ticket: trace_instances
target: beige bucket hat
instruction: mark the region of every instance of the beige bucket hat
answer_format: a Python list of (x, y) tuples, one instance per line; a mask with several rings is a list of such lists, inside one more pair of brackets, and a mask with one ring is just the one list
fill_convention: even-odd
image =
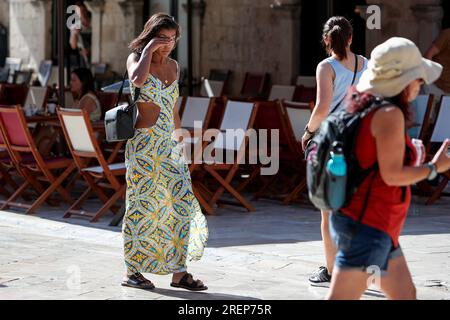
[(411, 82), (417, 79), (423, 79), (428, 85), (439, 79), (443, 69), (441, 65), (430, 60), (423, 58), (421, 53), (417, 46), (411, 41), (406, 38), (395, 37), (388, 40), (375, 48), (372, 52), (368, 67), (364, 72), (356, 88), (361, 92), (369, 91), (387, 98), (396, 96), (402, 92)]

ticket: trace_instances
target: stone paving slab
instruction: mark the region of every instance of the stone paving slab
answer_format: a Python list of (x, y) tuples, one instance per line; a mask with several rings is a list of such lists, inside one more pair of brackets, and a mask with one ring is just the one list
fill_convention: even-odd
[[(307, 281), (308, 275), (324, 262), (320, 232), (320, 215), (310, 207), (303, 205), (285, 207), (274, 201), (260, 201), (255, 204), (257, 210), (256, 214), (248, 214), (240, 208), (227, 207), (218, 211), (218, 215), (208, 218), (211, 238), (202, 261), (190, 264), (190, 271), (206, 282), (210, 289), (207, 293), (190, 293), (169, 288), (170, 277), (150, 277), (158, 288), (152, 292), (124, 288), (119, 285), (124, 272), (122, 253), (122, 240), (120, 228), (108, 227), (109, 217), (94, 225), (83, 219), (62, 220), (62, 209), (46, 208), (38, 216), (29, 216), (16, 212), (0, 212), (0, 299), (92, 299), (96, 300), (149, 299), (155, 300), (178, 299), (222, 299), (226, 300), (281, 299), (324, 299), (328, 288), (311, 287)], [(420, 200), (416, 200), (415, 215), (408, 218), (401, 242), (417, 287), (419, 299), (450, 299), (450, 199), (444, 199), (431, 208), (423, 206)], [(364, 295), (364, 299), (385, 299), (378, 291), (370, 290)]]

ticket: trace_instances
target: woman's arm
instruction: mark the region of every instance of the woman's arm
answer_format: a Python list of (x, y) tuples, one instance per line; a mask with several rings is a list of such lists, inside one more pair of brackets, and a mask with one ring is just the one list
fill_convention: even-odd
[(73, 50), (76, 50), (78, 47), (78, 41), (79, 29), (72, 29), (70, 33), (70, 45)]
[[(317, 89), (317, 99), (316, 104), (308, 124), (308, 131), (313, 132), (317, 131), (324, 119), (328, 116), (330, 107), (332, 102), (333, 94), (333, 79), (334, 73), (332, 68), (328, 62), (323, 62), (318, 65), (316, 77), (318, 86)], [(311, 138), (313, 136), (306, 131), (302, 139), (302, 144), (304, 151), (308, 142)]]
[(171, 41), (163, 38), (153, 38), (147, 45), (143, 50), (140, 57), (134, 53), (130, 54), (127, 61), (127, 68), (130, 80), (137, 87), (142, 87), (147, 79), (150, 69), (152, 59), (154, 52), (162, 46), (167, 44)]
[(127, 61), (127, 68), (130, 80), (135, 86), (139, 88), (144, 85), (150, 71), (150, 67), (153, 53), (145, 49), (140, 57), (134, 53), (130, 54)]
[[(392, 106), (383, 108), (376, 112), (371, 125), (372, 133), (376, 140), (377, 154), (380, 171), (383, 181), (390, 186), (408, 186), (424, 180), (430, 175), (430, 170), (427, 166), (413, 167), (404, 165), (404, 158), (406, 146), (405, 143), (405, 120), (402, 111), (396, 107)], [(450, 167), (450, 158), (446, 155), (448, 142), (445, 143), (441, 151), (433, 161), (440, 173), (447, 171)], [(445, 147), (445, 153), (442, 152)]]

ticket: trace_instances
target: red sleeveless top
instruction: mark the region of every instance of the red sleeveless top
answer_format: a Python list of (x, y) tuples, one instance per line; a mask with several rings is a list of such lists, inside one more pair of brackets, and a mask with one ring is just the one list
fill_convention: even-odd
[[(348, 206), (340, 211), (357, 221), (359, 220), (365, 199), (374, 174), (375, 174), (368, 204), (362, 223), (369, 226), (387, 233), (391, 238), (396, 248), (399, 246), (399, 238), (405, 222), (411, 201), (411, 192), (410, 187), (395, 187), (389, 186), (383, 180), (379, 170), (370, 174), (361, 185)], [(368, 169), (377, 163), (377, 156), (376, 141), (371, 132), (371, 124), (375, 111), (363, 119), (356, 143), (356, 157), (363, 169)], [(405, 138), (407, 154), (405, 157), (405, 165), (413, 165), (417, 157), (416, 151), (408, 135)]]

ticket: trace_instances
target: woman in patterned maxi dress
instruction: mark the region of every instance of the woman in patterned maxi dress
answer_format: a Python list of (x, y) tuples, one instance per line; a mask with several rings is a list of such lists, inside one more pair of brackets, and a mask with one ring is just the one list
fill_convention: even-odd
[(175, 136), (175, 131), (179, 126), (179, 117), (174, 107), (179, 96), (178, 80), (179, 76), (179, 65), (169, 57), (179, 37), (179, 26), (172, 17), (164, 14), (158, 14), (151, 17), (140, 36), (130, 44), (131, 52), (127, 64), (133, 94), (140, 88), (138, 103), (139, 112), (135, 136), (127, 142), (126, 150), (127, 186), (126, 211), (123, 223), (124, 252), (127, 275), (122, 285), (142, 289), (154, 289), (153, 283), (144, 277), (142, 273), (161, 275), (173, 274), (171, 286), (194, 291), (208, 290), (201, 280), (195, 280), (187, 271), (186, 260), (201, 260), (208, 237), (208, 231), (206, 219), (192, 190), (192, 184), (188, 166), (185, 160), (181, 144)]

